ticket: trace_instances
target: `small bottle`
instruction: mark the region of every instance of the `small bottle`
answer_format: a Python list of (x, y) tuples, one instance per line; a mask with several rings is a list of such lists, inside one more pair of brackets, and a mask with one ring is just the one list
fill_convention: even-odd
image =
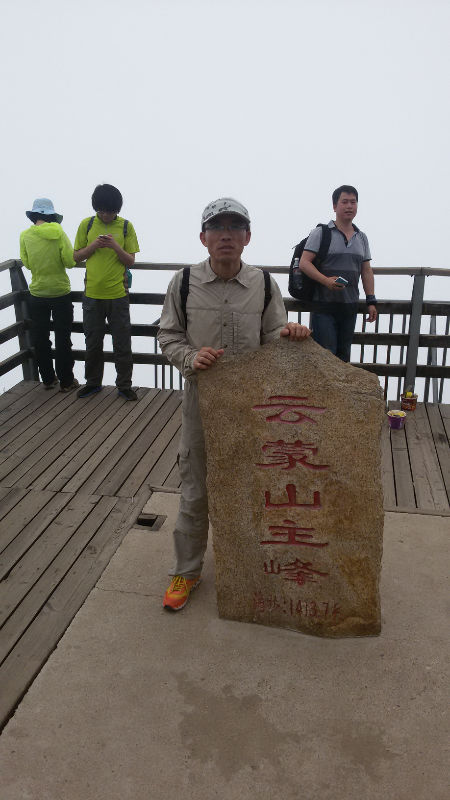
[(293, 272), (297, 274), (300, 273), (299, 262), (299, 258), (295, 258), (294, 261), (293, 268)]

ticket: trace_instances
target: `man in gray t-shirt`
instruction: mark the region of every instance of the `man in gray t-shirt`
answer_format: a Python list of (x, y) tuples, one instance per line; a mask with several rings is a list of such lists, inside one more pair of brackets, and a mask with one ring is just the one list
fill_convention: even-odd
[[(331, 239), (329, 250), (319, 269), (313, 263), (321, 242), (322, 230), (320, 226), (314, 229), (308, 237), (300, 262), (300, 269), (316, 282), (313, 299), (317, 304), (317, 310), (311, 314), (312, 335), (315, 341), (344, 361), (349, 361), (352, 341), (356, 320), (359, 295), (358, 284), (361, 277), (368, 308), (367, 320), (372, 323), (377, 319), (376, 301), (374, 290), (374, 276), (370, 264), (371, 256), (367, 236), (352, 223), (358, 209), (358, 192), (353, 186), (343, 185), (334, 191), (332, 197), (336, 220), (330, 221)], [(347, 283), (342, 285), (335, 281), (343, 277)]]

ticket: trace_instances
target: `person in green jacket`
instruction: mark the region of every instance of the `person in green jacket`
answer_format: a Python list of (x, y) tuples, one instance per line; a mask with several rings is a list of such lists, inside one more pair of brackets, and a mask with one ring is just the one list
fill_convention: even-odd
[[(29, 311), (32, 323), (32, 333), (38, 367), (45, 389), (53, 389), (60, 383), (60, 391), (67, 392), (80, 386), (73, 374), (74, 359), (72, 353), (71, 330), (73, 319), (73, 307), (71, 299), (71, 288), (66, 269), (75, 266), (71, 242), (60, 225), (63, 216), (55, 212), (52, 201), (44, 198), (34, 200), (32, 211), (26, 211), (26, 215), (33, 224), (20, 234), (20, 257), (25, 267), (31, 271), (32, 277), (29, 287), (30, 295), (28, 299)], [(55, 367), (52, 360), (50, 334), (50, 323), (53, 317), (55, 337)]]

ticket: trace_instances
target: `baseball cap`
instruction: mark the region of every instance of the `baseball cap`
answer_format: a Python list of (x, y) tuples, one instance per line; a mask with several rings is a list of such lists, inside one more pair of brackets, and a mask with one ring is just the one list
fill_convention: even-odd
[(226, 197), (210, 202), (203, 211), (201, 222), (202, 228), (205, 223), (222, 214), (235, 214), (241, 217), (250, 225), (250, 219), (248, 210), (238, 201), (233, 198)]

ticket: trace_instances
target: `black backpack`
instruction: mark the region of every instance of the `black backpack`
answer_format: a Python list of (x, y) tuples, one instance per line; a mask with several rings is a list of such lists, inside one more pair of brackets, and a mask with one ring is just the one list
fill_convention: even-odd
[[(185, 323), (185, 327), (187, 330), (187, 316), (186, 305), (189, 292), (190, 266), (188, 266), (183, 268), (182, 280), (180, 290), (181, 307)], [(262, 270), (264, 279), (264, 304), (262, 313), (263, 315), (271, 299), (271, 289), (270, 274), (264, 270)]]
[[(316, 282), (300, 270), (298, 266), (294, 269), (296, 259), (300, 261), (308, 236), (295, 246), (294, 253), (290, 264), (288, 290), (292, 297), (304, 302), (311, 302), (316, 284)], [(314, 266), (318, 268), (325, 258), (328, 252), (331, 241), (331, 230), (327, 224), (319, 224), (315, 227), (320, 227), (322, 230), (321, 240), (318, 252), (313, 261)]]

